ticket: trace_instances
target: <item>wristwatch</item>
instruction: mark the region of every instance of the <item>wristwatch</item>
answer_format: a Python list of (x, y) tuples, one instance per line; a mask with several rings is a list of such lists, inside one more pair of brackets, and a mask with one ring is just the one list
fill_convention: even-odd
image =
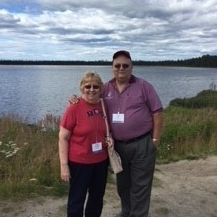
[(159, 140), (160, 139), (153, 138), (153, 140), (152, 138), (153, 142), (158, 142)]

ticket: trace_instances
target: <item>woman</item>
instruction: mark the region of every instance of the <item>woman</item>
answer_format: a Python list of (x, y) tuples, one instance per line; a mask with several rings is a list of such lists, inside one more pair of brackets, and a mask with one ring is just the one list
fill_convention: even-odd
[[(61, 177), (63, 181), (69, 181), (68, 205), (67, 210), (67, 217), (83, 217), (83, 212), (85, 212), (85, 217), (100, 217), (103, 205), (103, 198), (105, 191), (108, 168), (108, 160), (107, 147), (113, 149), (113, 142), (111, 138), (106, 138), (106, 128), (101, 105), (100, 98), (103, 88), (103, 84), (99, 75), (94, 72), (87, 72), (84, 76), (80, 83), (80, 89), (82, 94), (81, 98), (77, 104), (71, 104), (67, 109), (60, 122), (59, 141), (59, 152)], [(85, 203), (86, 195), (87, 197), (87, 202)]]

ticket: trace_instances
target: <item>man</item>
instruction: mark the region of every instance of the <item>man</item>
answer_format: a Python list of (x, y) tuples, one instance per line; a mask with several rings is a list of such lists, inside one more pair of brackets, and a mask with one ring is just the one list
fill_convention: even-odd
[(137, 77), (132, 74), (133, 66), (130, 53), (124, 50), (120, 50), (113, 54), (112, 69), (114, 78), (105, 84), (104, 87), (103, 97), (107, 104), (112, 134), (115, 143), (114, 146), (116, 150), (119, 154), (122, 160), (123, 171), (117, 174), (117, 190), (121, 200), (121, 213), (116, 217), (148, 217), (150, 202), (152, 184), (155, 166), (156, 152), (160, 138), (161, 131), (163, 123), (163, 107), (160, 99), (152, 85), (143, 79)]
[(114, 76), (114, 78), (105, 84), (103, 96), (108, 106), (109, 115), (111, 126), (112, 135), (115, 142), (115, 148), (120, 155), (123, 166), (123, 171), (117, 174), (117, 190), (121, 200), (121, 213), (117, 216), (124, 217), (147, 217), (149, 209), (153, 176), (155, 167), (155, 154), (158, 147), (163, 121), (163, 107), (160, 99), (152, 85), (146, 81), (133, 75), (132, 76), (133, 65), (129, 51), (119, 50), (113, 56), (112, 69)]

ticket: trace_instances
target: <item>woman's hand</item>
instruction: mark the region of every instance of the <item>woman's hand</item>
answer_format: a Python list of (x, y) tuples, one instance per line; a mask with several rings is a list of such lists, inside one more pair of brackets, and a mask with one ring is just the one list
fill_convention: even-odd
[(61, 169), (60, 167), (61, 173), (61, 179), (65, 182), (69, 182), (69, 180), (71, 177), (69, 169), (69, 166), (66, 164), (61, 165)]
[(112, 153), (114, 149), (114, 141), (112, 137), (111, 136), (107, 136), (106, 139), (106, 143), (110, 152)]

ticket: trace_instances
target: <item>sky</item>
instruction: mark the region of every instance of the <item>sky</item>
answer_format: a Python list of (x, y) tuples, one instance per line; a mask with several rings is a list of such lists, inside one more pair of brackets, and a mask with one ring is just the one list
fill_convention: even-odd
[(0, 0), (0, 60), (72, 60), (95, 61), (102, 60), (111, 62), (113, 53), (120, 49), (128, 50), (131, 54), (133, 60), (155, 61), (174, 60), (182, 60), (199, 57), (203, 55), (217, 55), (217, 0), (104, 0), (63, 0), (59, 1), (51, 0)]

